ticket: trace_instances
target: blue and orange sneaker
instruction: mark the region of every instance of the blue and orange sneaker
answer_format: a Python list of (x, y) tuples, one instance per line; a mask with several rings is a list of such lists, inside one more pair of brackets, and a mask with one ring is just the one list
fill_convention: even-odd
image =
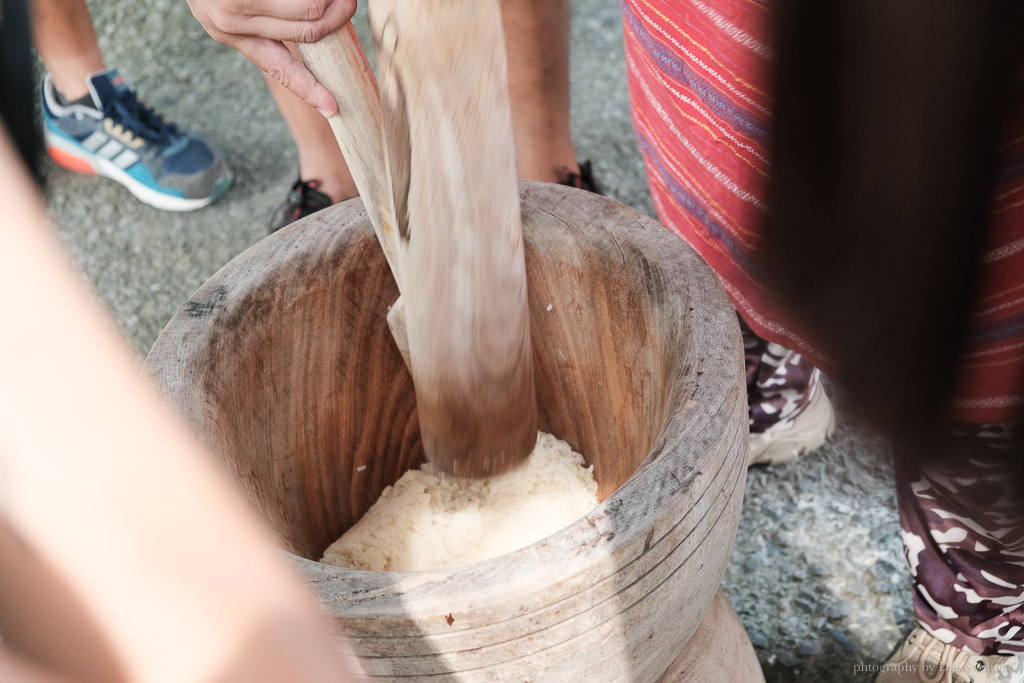
[(49, 154), (58, 164), (73, 171), (104, 176), (118, 181), (143, 202), (160, 209), (178, 211), (192, 210), (208, 205), (222, 195), (231, 184), (232, 174), (221, 155), (199, 136), (172, 123), (139, 100), (133, 88), (114, 69), (91, 74), (88, 80), (89, 96), (69, 103), (56, 90), (48, 74), (42, 86), (42, 106), (45, 139)]

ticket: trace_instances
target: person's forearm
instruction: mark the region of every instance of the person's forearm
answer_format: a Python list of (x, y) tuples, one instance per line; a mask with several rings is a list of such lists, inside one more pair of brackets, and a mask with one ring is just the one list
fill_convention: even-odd
[[(319, 620), (307, 596), (189, 432), (170, 413), (153, 386), (143, 379), (124, 341), (82, 285), (45, 224), (41, 205), (26, 175), (16, 166), (10, 142), (0, 131), (0, 187), (4, 188), (5, 223), (0, 251), (0, 314), (5, 322), (0, 347), (0, 516), (7, 526), (6, 547), (19, 549), (0, 562), (0, 585), (7, 596), (0, 603), (0, 630), (7, 644), (45, 666), (77, 680), (111, 681), (111, 667), (131, 682), (261, 680), (337, 681), (345, 676), (329, 629)], [(76, 642), (104, 647), (110, 656), (98, 665), (87, 657), (69, 658), (60, 635), (71, 630), (81, 636)], [(66, 598), (66, 608), (25, 615), (26, 606), (51, 604), (56, 594)], [(20, 628), (35, 618), (38, 628)]]

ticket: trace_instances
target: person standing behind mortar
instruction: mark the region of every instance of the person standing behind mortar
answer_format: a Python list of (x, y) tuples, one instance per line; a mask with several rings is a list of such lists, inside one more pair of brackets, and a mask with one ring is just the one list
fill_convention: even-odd
[(878, 423), (900, 434), (896, 473), (900, 518), (918, 625), (883, 668), (879, 683), (926, 680), (958, 683), (1024, 680), (1024, 505), (1020, 477), (1022, 374), (1021, 340), (1024, 209), (1020, 200), (1024, 107), (1018, 100), (1009, 123), (999, 121), (994, 93), (1019, 93), (1019, 76), (1006, 69), (1015, 59), (988, 47), (1011, 22), (992, 7), (907, 2), (881, 10), (872, 3), (747, 3), (626, 0), (622, 3), (632, 116), (661, 222), (685, 238), (716, 271), (745, 321), (746, 332), (767, 347), (829, 368)]
[(157, 208), (176, 211), (192, 210), (206, 206), (222, 196), (231, 184), (232, 174), (220, 153), (200, 136), (171, 121), (141, 101), (123, 75), (105, 65), (85, 0), (31, 0), (33, 36), (37, 51), (48, 72), (42, 83), (43, 128), (48, 152), (58, 165), (76, 172), (110, 177), (125, 186), (137, 199)]

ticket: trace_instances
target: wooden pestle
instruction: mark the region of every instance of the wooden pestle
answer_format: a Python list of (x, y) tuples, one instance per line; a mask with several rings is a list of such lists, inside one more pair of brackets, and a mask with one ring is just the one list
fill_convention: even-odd
[[(400, 293), (402, 288), (398, 264), (398, 247), (388, 182), (382, 162), (382, 120), (378, 84), (352, 25), (348, 23), (337, 32), (313, 44), (295, 44), (302, 61), (335, 98), (338, 104), (338, 112), (328, 120), (354, 180)], [(389, 328), (407, 367), (411, 368), (402, 300), (400, 295), (388, 313)]]
[(387, 180), (382, 162), (382, 126), (380, 100), (377, 83), (352, 24), (348, 23), (337, 32), (315, 43), (296, 45), (302, 61), (335, 98), (338, 104), (338, 112), (328, 120), (347, 163), (396, 282), (402, 290), (397, 258), (398, 250)]
[(339, 114), (330, 120), (402, 294), (387, 318), (414, 379), (422, 444), (429, 461), (444, 471), (460, 476), (490, 476), (515, 466), (530, 453), (536, 441), (537, 415), (517, 179), (499, 0), (373, 0), (370, 9), (384, 85), (383, 118), (376, 84), (351, 26), (315, 44), (298, 46), (302, 59), (339, 102)]

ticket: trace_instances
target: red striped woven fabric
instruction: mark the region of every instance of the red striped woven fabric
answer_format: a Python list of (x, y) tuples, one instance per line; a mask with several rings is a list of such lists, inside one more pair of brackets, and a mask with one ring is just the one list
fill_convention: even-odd
[[(737, 308), (755, 332), (766, 339), (799, 351), (827, 370), (827, 358), (813, 342), (813, 330), (801, 330), (786, 314), (785, 303), (764, 287), (757, 273), (764, 258), (760, 231), (763, 224), (769, 168), (767, 145), (771, 126), (772, 100), (768, 91), (774, 55), (768, 34), (769, 4), (755, 0), (622, 0), (627, 68), (634, 128), (645, 160), (650, 190), (661, 221), (695, 248), (718, 275)], [(1024, 407), (1024, 123), (1003, 133), (1003, 172), (993, 198), (995, 223), (984, 258), (981, 293), (971, 322), (969, 347), (962, 363), (961, 379), (952, 410), (952, 419), (975, 424), (1001, 422), (1017, 418)]]

